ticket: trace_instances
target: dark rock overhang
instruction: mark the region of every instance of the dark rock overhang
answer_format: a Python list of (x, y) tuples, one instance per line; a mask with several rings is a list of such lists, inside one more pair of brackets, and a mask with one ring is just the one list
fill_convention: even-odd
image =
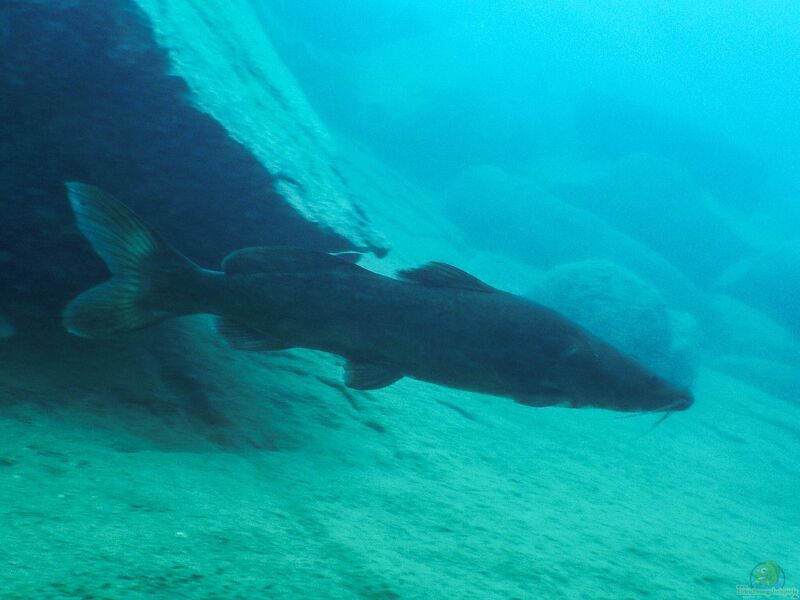
[[(359, 208), (342, 199), (330, 209), (340, 211), (327, 222), (323, 210), (310, 219), (283, 193), (306, 194), (304, 201), (313, 205), (319, 194), (302, 180), (303, 172), (273, 172), (219, 122), (198, 106), (185, 80), (172, 72), (169, 53), (158, 43), (149, 17), (131, 0), (9, 1), (0, 10), (0, 232), (0, 308), (17, 320), (54, 323), (61, 307), (72, 295), (107, 276), (103, 266), (74, 227), (62, 182), (75, 179), (101, 186), (119, 197), (160, 230), (177, 248), (204, 266), (215, 267), (226, 253), (238, 248), (257, 245), (293, 245), (329, 251), (355, 248), (384, 254)], [(333, 177), (341, 177), (332, 165)]]

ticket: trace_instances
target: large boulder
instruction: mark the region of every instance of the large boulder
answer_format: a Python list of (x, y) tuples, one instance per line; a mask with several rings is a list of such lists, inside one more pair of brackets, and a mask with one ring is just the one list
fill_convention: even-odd
[[(751, 252), (751, 248), (734, 229), (732, 221), (713, 194), (701, 185), (685, 167), (660, 157), (643, 153), (635, 153), (587, 171), (575, 179), (567, 178), (548, 187), (559, 197), (598, 216), (627, 235), (656, 251), (689, 276), (700, 288), (717, 276), (732, 263), (738, 261)], [(698, 252), (698, 240), (702, 240), (703, 250)]]
[(382, 253), (385, 247), (355, 203), (344, 175), (336, 169), (335, 149), (324, 127), (258, 27), (249, 3), (191, 2), (178, 0), (167, 3), (129, 0), (7, 1), (0, 12), (0, 210), (2, 214), (0, 258), (0, 299), (13, 321), (31, 326), (55, 323), (59, 310), (72, 295), (105, 277), (105, 269), (73, 226), (62, 182), (77, 179), (107, 188), (161, 230), (181, 250), (205, 266), (216, 266), (229, 251), (247, 245), (290, 244), (327, 250), (357, 247)]
[(748, 304), (760, 310), (790, 329), (796, 337), (800, 337), (800, 313), (797, 309), (800, 296), (800, 241), (758, 254), (740, 262), (723, 275), (719, 280), (719, 289), (742, 300)]
[(549, 268), (565, 263), (594, 259), (609, 260), (652, 282), (669, 301), (685, 309), (693, 309), (699, 299), (696, 288), (686, 277), (659, 254), (615, 229), (591, 212), (570, 205), (543, 189), (533, 180), (512, 175), (496, 167), (482, 166), (464, 172), (445, 195), (444, 209), (462, 229), (466, 237), (476, 246), (490, 251), (504, 253), (540, 268)]
[(751, 356), (760, 360), (792, 364), (800, 367), (800, 339), (778, 321), (734, 297), (722, 294), (713, 294), (708, 296), (701, 318), (704, 334), (704, 348), (710, 353), (717, 356), (728, 355)]
[(691, 317), (683, 313), (671, 314), (661, 294), (649, 283), (624, 268), (609, 261), (590, 260), (561, 265), (549, 270), (528, 295), (535, 300), (556, 310), (654, 371), (671, 380), (687, 383), (691, 376), (691, 355), (696, 343), (695, 329)]
[(583, 155), (591, 159), (615, 160), (628, 155), (643, 153), (662, 158), (687, 170), (702, 187), (711, 191), (722, 204), (748, 211), (768, 205), (771, 201), (769, 193), (775, 183), (767, 163), (748, 148), (740, 145), (719, 131), (706, 125), (676, 116), (666, 111), (617, 96), (589, 93), (575, 107), (576, 133)]
[(800, 367), (797, 363), (793, 364), (772, 361), (750, 356), (728, 355), (713, 357), (708, 364), (715, 369), (750, 385), (761, 389), (771, 395), (782, 398), (793, 403), (798, 403), (798, 389), (800, 389)]

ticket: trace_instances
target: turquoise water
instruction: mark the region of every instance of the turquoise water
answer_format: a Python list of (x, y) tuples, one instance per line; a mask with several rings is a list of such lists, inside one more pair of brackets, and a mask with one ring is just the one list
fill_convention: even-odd
[[(800, 11), (773, 3), (418, 2), (246, 0), (116, 0), (110, 3), (10, 0), (0, 7), (0, 411), (0, 598), (277, 598), (468, 599), (793, 597), (800, 585), (800, 403), (800, 255), (798, 75)], [(358, 251), (362, 267), (385, 276), (431, 261), (448, 262), (498, 288), (546, 304), (694, 396), (691, 408), (664, 415), (529, 405), (407, 378), (367, 392), (346, 387), (341, 357), (301, 348), (272, 352), (238, 351), (221, 338), (208, 314), (186, 316), (100, 341), (66, 334), (59, 314), (72, 297), (109, 277), (108, 270), (76, 226), (63, 183), (76, 180), (100, 186), (117, 196), (192, 260), (215, 270), (228, 252), (250, 245), (292, 246), (327, 252)]]

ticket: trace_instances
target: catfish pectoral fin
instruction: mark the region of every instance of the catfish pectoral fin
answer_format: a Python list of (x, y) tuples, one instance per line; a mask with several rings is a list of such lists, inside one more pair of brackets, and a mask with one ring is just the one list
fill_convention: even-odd
[(388, 386), (395, 382), (405, 375), (400, 370), (394, 367), (385, 365), (348, 361), (345, 374), (345, 384), (352, 389), (365, 390), (377, 389)]
[(270, 336), (248, 327), (236, 321), (223, 317), (219, 317), (215, 319), (215, 329), (226, 341), (230, 346), (238, 350), (253, 351), (270, 351), (283, 350), (291, 347), (284, 343)]

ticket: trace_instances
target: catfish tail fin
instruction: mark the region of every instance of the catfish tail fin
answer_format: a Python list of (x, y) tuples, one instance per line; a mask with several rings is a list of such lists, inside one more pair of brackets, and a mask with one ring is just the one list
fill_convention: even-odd
[(110, 195), (96, 187), (81, 183), (66, 182), (68, 196), (80, 230), (107, 265), (112, 274), (111, 279), (84, 292), (70, 302), (63, 312), (63, 325), (70, 333), (87, 338), (111, 337), (119, 333), (143, 328), (167, 318), (194, 311), (187, 309), (188, 302), (182, 301), (187, 295), (186, 283), (194, 280), (201, 269), (171, 247), (155, 232), (125, 206)]

